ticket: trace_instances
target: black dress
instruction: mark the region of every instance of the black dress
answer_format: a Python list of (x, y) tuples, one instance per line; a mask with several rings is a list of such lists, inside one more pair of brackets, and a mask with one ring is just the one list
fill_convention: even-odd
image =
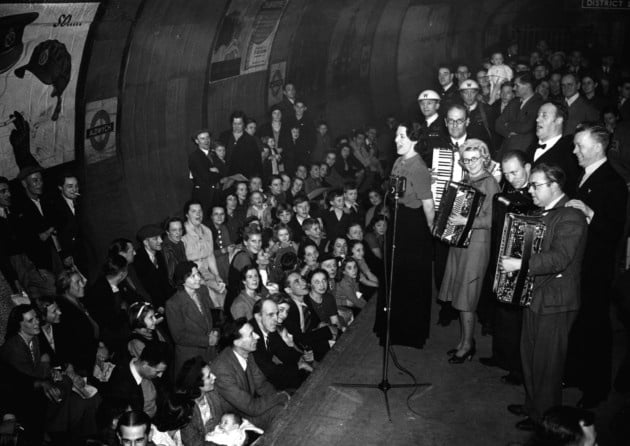
[[(399, 202), (396, 233), (396, 245), (392, 283), (391, 314), (391, 344), (422, 348), (429, 335), (432, 289), (432, 238), (422, 206), (422, 200), (431, 198), (429, 171), (419, 155), (407, 160), (400, 158), (396, 161), (391, 174), (407, 177), (406, 192)], [(386, 314), (385, 310), (387, 288), (378, 295), (375, 330), (383, 345), (385, 339)], [(386, 272), (389, 277), (392, 255), (392, 242), (394, 226), (393, 218), (388, 225), (388, 239), (385, 249), (387, 253)]]

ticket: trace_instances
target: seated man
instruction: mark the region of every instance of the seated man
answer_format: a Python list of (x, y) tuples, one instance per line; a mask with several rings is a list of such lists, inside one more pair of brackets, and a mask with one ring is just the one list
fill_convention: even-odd
[(250, 322), (258, 338), (257, 347), (253, 354), (256, 363), (268, 380), (278, 389), (297, 389), (307, 377), (311, 367), (302, 359), (302, 355), (298, 350), (287, 345), (277, 331), (278, 319), (278, 306), (272, 298), (264, 298), (256, 302), (253, 309), (254, 317)]
[(299, 345), (307, 349), (312, 350), (316, 361), (320, 361), (330, 349), (330, 345), (329, 341), (334, 340), (337, 334), (334, 328), (325, 325), (319, 326), (312, 322), (315, 318), (310, 317), (310, 309), (304, 301), (304, 298), (309, 292), (306, 282), (298, 272), (292, 272), (287, 277), (284, 284), (284, 290), (291, 300), (290, 306), (287, 317), (282, 324), (293, 337), (294, 341)]
[(116, 426), (116, 435), (121, 446), (132, 445), (137, 445), (154, 444), (149, 442), (149, 435), (151, 428), (151, 421), (147, 414), (140, 410), (132, 410), (124, 413), (119, 417)]
[(104, 399), (99, 411), (99, 417), (102, 424), (107, 425), (121, 408), (130, 407), (136, 411), (144, 411), (151, 419), (155, 416), (163, 398), (163, 394), (159, 379), (167, 368), (167, 350), (160, 345), (147, 344), (138, 358), (134, 358), (127, 364), (122, 364), (114, 369), (109, 381), (107, 390), (104, 394)]
[(285, 392), (278, 392), (266, 379), (251, 354), (256, 350), (259, 337), (255, 332), (251, 324), (244, 318), (240, 318), (233, 322), (229, 322), (225, 325), (221, 342), (224, 348), (217, 358), (213, 363), (213, 370), (216, 376), (216, 386), (227, 411), (232, 411), (248, 419), (255, 425), (263, 429), (267, 429), (277, 413), (285, 407), (291, 397)]
[(159, 226), (153, 225), (145, 225), (137, 232), (137, 239), (139, 243), (138, 250), (134, 259), (134, 265), (140, 281), (151, 297), (153, 306), (160, 312), (163, 312), (166, 300), (174, 294), (175, 290), (170, 284), (166, 262), (162, 249), (162, 230)]

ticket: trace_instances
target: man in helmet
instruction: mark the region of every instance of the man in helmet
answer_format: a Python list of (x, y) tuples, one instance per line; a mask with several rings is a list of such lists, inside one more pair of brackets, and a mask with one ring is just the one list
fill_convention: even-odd
[(496, 148), (490, 146), (495, 138), (494, 129), (494, 124), (496, 117), (493, 115), (492, 108), (481, 102), (478, 95), (479, 91), (479, 86), (477, 82), (468, 78), (459, 84), (459, 92), (463, 103), (467, 109), (470, 122), (468, 126), (467, 131), (469, 138), (476, 138), (482, 140), (488, 144), (492, 154)]
[(429, 152), (434, 147), (439, 147), (446, 143), (445, 140), (448, 134), (445, 124), (443, 119), (439, 119), (440, 95), (433, 90), (423, 90), (418, 97), (418, 104), (421, 112), (424, 119), (421, 122), (421, 132), (419, 146), (419, 151), (424, 161), (430, 166), (431, 155)]

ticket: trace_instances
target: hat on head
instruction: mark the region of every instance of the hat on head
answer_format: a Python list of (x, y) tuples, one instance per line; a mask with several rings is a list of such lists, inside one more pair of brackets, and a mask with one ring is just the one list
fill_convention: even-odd
[(160, 227), (156, 225), (151, 224), (141, 227), (137, 233), (137, 239), (141, 242), (148, 238), (150, 238), (162, 235), (163, 231)]
[(441, 99), (439, 94), (433, 90), (423, 90), (419, 95), (417, 100), (419, 101), (424, 100), (435, 100), (439, 101)]
[(37, 165), (30, 165), (32, 166), (23, 167), (25, 168), (21, 169), (17, 177), (18, 180), (21, 181), (36, 173), (41, 172), (43, 171), (42, 167)]
[(0, 17), (0, 73), (4, 73), (16, 64), (22, 55), (23, 45), (22, 39), (25, 26), (34, 21), (40, 15), (34, 12)]
[(337, 260), (337, 259), (333, 254), (332, 252), (326, 252), (324, 253), (318, 257), (318, 261), (320, 264), (326, 261), (331, 260)]
[(473, 80), (469, 79), (466, 80), (460, 84), (459, 88), (460, 92), (461, 90), (472, 89), (479, 89), (479, 86), (477, 82)]

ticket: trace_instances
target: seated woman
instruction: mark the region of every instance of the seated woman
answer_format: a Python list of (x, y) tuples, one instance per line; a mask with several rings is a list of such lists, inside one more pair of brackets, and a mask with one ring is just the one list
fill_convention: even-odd
[(311, 272), (319, 268), (318, 257), (319, 257), (319, 253), (316, 243), (308, 239), (304, 239), (304, 241), (300, 245), (298, 252), (298, 257), (300, 260), (300, 265), (299, 269), (300, 273), (303, 277), (307, 277)]
[[(32, 425), (36, 429), (37, 424), (43, 423), (47, 432), (60, 444), (77, 444), (88, 436), (94, 436), (97, 431), (95, 420), (96, 411), (101, 397), (86, 394), (82, 396), (79, 395), (86, 386), (86, 380), (74, 372), (70, 364), (55, 370), (51, 369), (50, 356), (42, 352), (38, 338), (41, 331), (39, 320), (35, 309), (30, 305), (18, 305), (10, 312), (7, 328), (7, 340), (0, 349), (0, 360), (21, 374), (38, 381), (49, 398), (48, 404), (41, 395), (32, 394), (32, 387), (23, 389), (24, 398), (30, 401), (29, 413), (19, 414), (26, 425)], [(70, 371), (66, 375), (63, 371)]]
[(228, 277), (228, 284), (227, 293), (225, 305), (226, 310), (230, 308), (234, 300), (241, 290), (241, 281), (243, 269), (252, 265), (256, 265), (256, 260), (258, 253), (262, 248), (262, 234), (259, 226), (255, 224), (245, 226), (242, 231), (242, 237), (243, 249), (237, 252), (232, 259), (229, 270)]
[(174, 373), (178, 372), (185, 361), (190, 358), (199, 355), (207, 361), (214, 359), (216, 352), (215, 346), (217, 340), (211, 313), (211, 302), (207, 287), (202, 286), (202, 279), (196, 264), (191, 261), (181, 262), (176, 266), (174, 278), (179, 290), (166, 302), (166, 320), (175, 345), (174, 366)]
[(164, 224), (164, 229), (167, 236), (163, 239), (162, 250), (166, 262), (169, 281), (173, 287), (174, 286), (173, 277), (175, 266), (179, 263), (186, 260), (186, 248), (182, 240), (184, 233), (184, 223), (182, 219), (178, 217), (173, 217), (166, 220)]
[(367, 227), (368, 231), (363, 238), (365, 242), (376, 258), (383, 260), (384, 256), (385, 237), (387, 230), (388, 218), (383, 215), (376, 215)]
[(83, 376), (91, 376), (94, 368), (99, 340), (100, 328), (84, 305), (85, 291), (85, 281), (81, 275), (73, 271), (64, 271), (57, 276), (56, 285), (58, 293), (56, 302), (62, 315), (59, 324), (54, 326), (55, 352), (61, 361), (73, 364), (75, 372)]
[(167, 344), (165, 339), (156, 328), (158, 324), (163, 321), (163, 317), (157, 318), (155, 311), (152, 305), (148, 303), (136, 302), (129, 307), (128, 311), (130, 326), (132, 331), (127, 347), (129, 355), (129, 359), (134, 358), (138, 358), (140, 354), (147, 344), (163, 344), (166, 349)]
[(368, 227), (372, 221), (373, 218), (378, 215), (381, 215), (389, 217), (390, 213), (389, 209), (383, 199), (382, 191), (376, 188), (371, 188), (368, 193), (368, 197), (371, 207), (367, 211), (365, 215), (365, 226)]
[(340, 316), (344, 318), (347, 325), (353, 320), (353, 316), (359, 312), (359, 310), (365, 307), (366, 301), (362, 297), (363, 293), (360, 292), (358, 279), (359, 273), (358, 264), (354, 258), (350, 257), (342, 261), (341, 270), (342, 277), (335, 287), (334, 294)]
[(232, 304), (230, 310), (231, 315), (235, 320), (241, 317), (245, 317), (249, 321), (253, 316), (253, 309), (255, 302), (261, 298), (265, 294), (269, 294), (263, 291), (264, 287), (261, 287), (259, 271), (257, 266), (251, 265), (242, 270), (241, 277), (241, 291)]
[(189, 423), (181, 429), (181, 437), (183, 445), (200, 446), (206, 445), (205, 436), (215, 428), (220, 422), (223, 411), (220, 396), (213, 386), (216, 378), (212, 372), (209, 364), (200, 356), (196, 356), (185, 361), (175, 381), (175, 393), (194, 402), (193, 414)]
[(286, 193), (286, 200), (287, 204), (292, 205), (295, 199), (299, 196), (306, 196), (304, 189), (304, 180), (299, 177), (294, 177), (290, 182), (291, 187)]
[(209, 290), (214, 308), (223, 308), (226, 294), (226, 286), (220, 277), (214, 253), (214, 246), (212, 232), (209, 228), (202, 223), (204, 216), (201, 203), (194, 201), (188, 201), (184, 207), (184, 212), (186, 216), (185, 229), (186, 233), (182, 238), (185, 248), (186, 254), (186, 258), (196, 263), (198, 271)]
[(340, 236), (332, 240), (328, 248), (334, 257), (337, 257), (343, 259), (347, 256), (348, 250), (348, 245), (347, 240), (344, 236)]
[(378, 291), (379, 281), (376, 275), (370, 269), (365, 259), (365, 250), (363, 242), (359, 240), (351, 240), (349, 243), (349, 248), (351, 253), (351, 257), (356, 261), (359, 271), (358, 280), (362, 291), (368, 300)]
[(319, 320), (319, 324), (326, 325), (341, 330), (346, 328), (343, 321), (339, 319), (337, 307), (334, 296), (328, 292), (328, 274), (322, 269), (318, 268), (311, 272), (306, 281), (310, 284), (310, 290), (304, 301), (311, 311), (312, 318)]

